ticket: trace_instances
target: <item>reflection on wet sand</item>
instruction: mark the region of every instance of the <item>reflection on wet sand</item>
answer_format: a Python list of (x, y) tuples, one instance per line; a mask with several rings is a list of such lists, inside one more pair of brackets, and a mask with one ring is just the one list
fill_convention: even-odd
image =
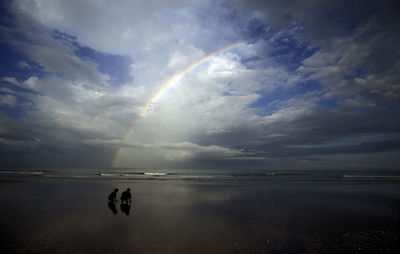
[[(129, 215), (131, 208), (131, 201), (127, 202), (121, 202), (120, 207), (121, 212), (125, 214), (127, 216)], [(112, 212), (112, 213), (116, 215), (118, 213), (116, 208), (117, 202), (118, 201), (109, 201), (108, 203), (108, 207)]]
[(108, 204), (109, 209), (114, 213), (112, 214), (117, 214), (116, 203), (117, 202), (109, 201)]
[(131, 208), (131, 204), (130, 202), (128, 203), (121, 203), (120, 206), (121, 212), (126, 213), (124, 214), (128, 216)]

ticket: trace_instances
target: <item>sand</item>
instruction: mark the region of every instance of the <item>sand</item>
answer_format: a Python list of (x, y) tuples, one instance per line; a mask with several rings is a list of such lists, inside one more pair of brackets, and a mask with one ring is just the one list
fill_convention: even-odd
[[(326, 182), (244, 181), (226, 180), (222, 181), (144, 180), (139, 181), (67, 180), (48, 179), (36, 181), (0, 185), (0, 212), (2, 253), (397, 253), (399, 236), (399, 186), (397, 182), (387, 183)], [(119, 202), (113, 211), (108, 204), (107, 196), (117, 186), (121, 191), (129, 187), (133, 192), (133, 200), (128, 214), (121, 210)]]

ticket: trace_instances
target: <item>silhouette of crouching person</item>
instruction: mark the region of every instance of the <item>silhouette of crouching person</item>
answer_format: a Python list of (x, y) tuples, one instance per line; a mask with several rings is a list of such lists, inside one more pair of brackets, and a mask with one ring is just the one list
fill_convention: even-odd
[(110, 193), (108, 197), (108, 201), (111, 202), (115, 203), (117, 200), (116, 195), (117, 197), (118, 188), (115, 188), (113, 192)]
[(131, 201), (131, 197), (130, 188), (127, 188), (127, 190), (123, 192), (122, 193), (120, 199), (121, 199), (121, 203), (127, 203), (127, 204), (129, 203), (130, 205)]

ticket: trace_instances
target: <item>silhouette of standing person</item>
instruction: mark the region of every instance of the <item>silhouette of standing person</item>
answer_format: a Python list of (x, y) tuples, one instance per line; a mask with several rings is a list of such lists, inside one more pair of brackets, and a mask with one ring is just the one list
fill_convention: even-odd
[(128, 204), (129, 203), (130, 205), (131, 201), (131, 197), (130, 188), (126, 188), (128, 189), (122, 193), (121, 196), (121, 203), (127, 202), (126, 203)]

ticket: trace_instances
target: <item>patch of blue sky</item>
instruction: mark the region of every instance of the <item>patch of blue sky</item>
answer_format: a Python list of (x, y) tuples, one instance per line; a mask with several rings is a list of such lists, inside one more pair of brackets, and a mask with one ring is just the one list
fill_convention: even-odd
[(57, 30), (53, 30), (52, 32), (52, 36), (53, 38), (61, 41), (65, 44), (71, 47), (75, 47), (77, 44), (77, 37), (72, 35), (61, 32)]
[(133, 79), (130, 72), (130, 65), (133, 63), (129, 57), (120, 55), (107, 54), (93, 49), (89, 47), (77, 45), (75, 52), (75, 54), (81, 58), (90, 60), (95, 62), (98, 66), (98, 70), (102, 73), (108, 75), (110, 78), (110, 83), (116, 86), (132, 81)]
[(22, 92), (27, 93), (38, 94), (40, 94), (30, 89), (19, 86), (16, 85), (8, 81), (4, 80), (0, 80), (0, 87), (3, 88), (4, 88), (1, 92), (5, 93), (4, 92), (4, 90), (8, 90), (13, 91), (13, 95), (15, 91), (15, 93)]
[[(0, 41), (0, 54), (1, 58), (0, 65), (0, 78), (14, 78), (19, 81), (23, 81), (33, 76), (42, 77), (46, 74), (42, 66), (31, 60), (13, 47), (6, 43)], [(21, 118), (25, 115), (29, 105), (33, 105), (33, 102), (32, 102), (18, 94), (22, 92), (27, 93), (38, 94), (38, 93), (26, 88), (17, 85), (1, 79), (0, 84), (1, 91), (0, 94), (3, 96), (14, 96), (16, 99), (15, 105), (10, 105), (0, 104), (0, 113), (12, 118), (17, 119)]]
[[(7, 44), (0, 42), (0, 54), (2, 58), (0, 62), (0, 78), (14, 78), (19, 81), (23, 81), (32, 76), (41, 77), (45, 75), (45, 72), (41, 66), (18, 52), (12, 47)], [(0, 80), (0, 87), (1, 88), (0, 95), (5, 96), (13, 95), (16, 99), (15, 105), (8, 105), (0, 104), (0, 113), (6, 115), (11, 118), (17, 119), (21, 118), (25, 115), (28, 105), (33, 105), (33, 102), (19, 95), (21, 92), (26, 93), (38, 94), (37, 92), (27, 89), (5, 80)]]
[[(14, 78), (19, 81), (23, 81), (33, 76), (42, 77), (46, 74), (43, 67), (37, 63), (33, 61), (10, 45), (4, 42), (0, 42), (0, 54), (1, 58), (0, 65), (0, 78), (4, 78), (9, 77)], [(29, 89), (24, 88), (4, 80), (3, 79), (0, 83), (2, 90), (0, 94), (5, 96), (10, 95), (15, 97), (16, 101), (15, 105), (0, 105), (0, 112), (8, 117), (16, 119), (22, 118), (26, 113), (27, 105), (33, 105), (33, 103), (27, 99), (18, 95), (21, 92), (28, 92), (36, 95), (37, 93)]]
[(309, 57), (316, 52), (317, 49), (311, 47), (306, 43), (302, 43), (297, 40), (291, 35), (284, 35), (284, 36), (277, 38), (270, 42), (271, 47), (272, 45), (272, 50), (269, 51), (267, 57), (272, 58), (274, 62), (283, 66), (289, 71), (294, 71), (300, 66), (304, 59)]
[(272, 91), (273, 92), (266, 93), (255, 102), (248, 106), (256, 108), (260, 108), (264, 109), (257, 113), (261, 116), (269, 115), (275, 112), (280, 108), (280, 103), (288, 100), (295, 97), (305, 95), (310, 92), (320, 90), (322, 87), (319, 82), (310, 80), (305, 82), (300, 82), (293, 87), (287, 88), (282, 86)]
[[(13, 94), (12, 95), (16, 97), (16, 104), (14, 105), (8, 105), (0, 104), (0, 114), (3, 114), (11, 118), (15, 119), (19, 119), (26, 115), (28, 108), (33, 105), (32, 101), (29, 100), (23, 97)], [(0, 92), (0, 95), (6, 95), (9, 93), (6, 93)]]
[(130, 66), (132, 63), (131, 59), (127, 56), (111, 54), (105, 53), (83, 45), (79, 44), (76, 37), (71, 35), (66, 34), (58, 31), (54, 31), (52, 36), (56, 39), (61, 40), (65, 44), (69, 46), (74, 48), (74, 53), (82, 59), (91, 61), (96, 63), (98, 71), (110, 77), (110, 84), (117, 86), (129, 82), (133, 80), (130, 70)]
[(25, 80), (32, 76), (43, 77), (46, 73), (43, 67), (37, 63), (33, 61), (11, 46), (6, 43), (0, 41), (0, 54), (1, 58), (0, 65), (0, 77), (13, 77), (19, 80)]

